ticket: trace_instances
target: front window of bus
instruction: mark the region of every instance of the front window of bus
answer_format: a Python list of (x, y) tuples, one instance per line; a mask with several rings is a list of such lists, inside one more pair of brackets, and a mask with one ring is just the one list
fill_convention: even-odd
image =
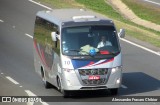
[(106, 55), (115, 54), (121, 51), (118, 50), (120, 50), (118, 42), (115, 28), (112, 26), (98, 25), (96, 26), (83, 26), (71, 27), (67, 27), (62, 29), (62, 51), (64, 55), (73, 56), (78, 56), (83, 55), (87, 56), (92, 55), (96, 56), (97, 55)]

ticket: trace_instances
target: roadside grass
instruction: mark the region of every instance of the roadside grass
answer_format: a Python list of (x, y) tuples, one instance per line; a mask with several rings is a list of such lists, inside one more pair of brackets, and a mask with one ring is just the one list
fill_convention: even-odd
[(117, 20), (114, 21), (117, 27), (119, 28), (123, 26), (125, 27), (127, 36), (133, 37), (140, 40), (144, 41), (153, 45), (157, 47), (160, 47), (160, 37), (158, 35), (146, 30), (140, 29), (142, 28), (136, 27), (135, 26), (128, 24), (123, 23), (125, 22), (115, 21)]
[(145, 3), (138, 3), (141, 1), (137, 0), (122, 0), (122, 2), (126, 4), (136, 15), (142, 19), (147, 20), (160, 25), (160, 9), (156, 8), (158, 7), (150, 6), (149, 4)]
[(121, 20), (125, 21), (125, 19), (116, 11), (109, 5), (103, 0), (74, 0), (77, 2), (84, 5), (85, 7), (100, 13), (105, 15), (110, 18), (111, 18), (115, 17), (113, 18), (117, 20)]
[(44, 3), (44, 4), (53, 8), (83, 8), (83, 5), (82, 5), (78, 3), (74, 1), (76, 0), (33, 0), (35, 1)]
[(35, 0), (37, 1), (49, 4), (52, 8), (85, 8), (90, 9), (94, 11), (104, 15), (108, 17), (113, 19), (116, 25), (118, 30), (121, 28), (127, 29), (126, 30), (126, 35), (136, 38), (149, 43), (155, 46), (160, 47), (160, 32), (155, 31), (138, 25), (129, 21), (124, 18), (115, 10), (107, 3), (107, 0), (106, 1), (104, 0)]

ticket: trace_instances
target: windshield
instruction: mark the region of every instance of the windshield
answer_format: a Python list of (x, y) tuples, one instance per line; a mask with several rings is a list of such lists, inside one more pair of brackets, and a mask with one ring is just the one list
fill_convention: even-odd
[(116, 31), (114, 27), (112, 26), (101, 26), (97, 25), (99, 26), (83, 26), (71, 27), (67, 27), (62, 29), (62, 50), (63, 54), (68, 55), (76, 55), (74, 56), (81, 55), (93, 55), (91, 56), (102, 55), (115, 54), (119, 52), (119, 45), (117, 40)]

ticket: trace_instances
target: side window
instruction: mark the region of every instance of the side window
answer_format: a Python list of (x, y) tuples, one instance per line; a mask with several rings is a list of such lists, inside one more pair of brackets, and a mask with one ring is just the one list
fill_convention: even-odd
[(55, 33), (59, 34), (59, 30), (58, 26), (50, 22), (39, 17), (36, 17), (35, 25), (34, 36), (34, 37), (38, 43), (41, 43), (44, 47), (47, 46), (49, 50), (46, 51), (49, 53), (51, 53), (51, 49), (53, 49), (59, 54), (60, 51), (57, 50), (61, 49), (57, 46), (59, 45), (58, 43), (60, 42), (56, 41), (58, 42), (53, 42), (51, 36), (51, 32), (57, 32)]
[(45, 20), (41, 18), (37, 17), (36, 16), (35, 27), (34, 33), (35, 37), (35, 38), (37, 41), (38, 42), (42, 44), (42, 45), (46, 45), (47, 43), (46, 42), (50, 43), (51, 45), (51, 41), (52, 41), (50, 37), (52, 35), (50, 34), (52, 31), (52, 29), (49, 23), (50, 22), (48, 22)]

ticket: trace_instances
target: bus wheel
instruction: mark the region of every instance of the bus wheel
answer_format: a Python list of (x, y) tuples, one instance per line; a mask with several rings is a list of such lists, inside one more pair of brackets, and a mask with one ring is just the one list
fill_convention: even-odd
[(60, 77), (57, 77), (57, 81), (58, 89), (61, 93), (62, 91), (61, 82), (59, 78)]
[(113, 88), (115, 89), (110, 89), (111, 95), (117, 95), (118, 93), (118, 88)]
[(42, 79), (46, 89), (50, 88), (51, 86), (51, 84), (46, 80), (46, 76), (45, 75), (44, 70), (41, 70)]
[(67, 98), (69, 96), (69, 92), (62, 89), (61, 82), (59, 77), (57, 77), (58, 90), (63, 94), (64, 98)]

